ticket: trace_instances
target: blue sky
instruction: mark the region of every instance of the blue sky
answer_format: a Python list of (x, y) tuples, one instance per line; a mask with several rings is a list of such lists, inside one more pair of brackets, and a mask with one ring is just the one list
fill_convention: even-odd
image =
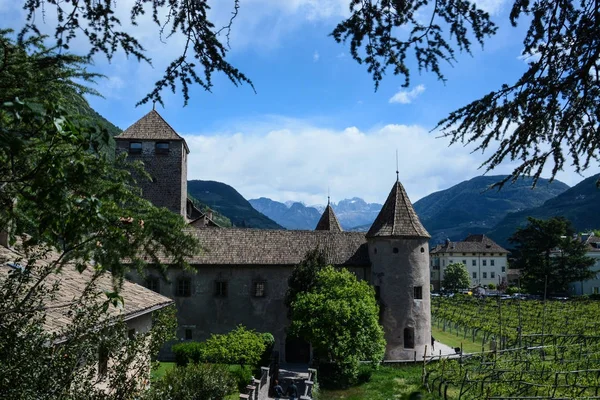
[[(280, 201), (297, 200), (310, 204), (325, 203), (328, 187), (335, 202), (355, 195), (373, 202), (383, 202), (395, 179), (395, 150), (399, 153), (400, 178), (413, 201), (483, 173), (477, 168), (486, 157), (460, 145), (449, 147), (447, 139), (438, 139), (439, 132), (429, 132), (449, 112), (520, 76), (526, 65), (521, 58), (523, 27), (513, 28), (508, 25), (508, 3), (502, 0), (488, 0), (478, 3), (490, 12), (500, 28), (498, 34), (486, 43), (485, 50), (475, 45), (473, 55), (459, 54), (455, 66), (443, 65), (445, 84), (430, 73), (419, 73), (413, 64), (410, 88), (400, 88), (404, 78), (387, 74), (377, 92), (365, 67), (357, 64), (348, 54), (348, 46), (337, 44), (328, 34), (347, 13), (348, 0), (241, 0), (241, 8), (232, 30), (229, 61), (253, 80), (257, 94), (248, 86), (235, 87), (224, 76), (216, 76), (212, 94), (194, 87), (188, 107), (183, 107), (182, 95), (165, 93), (165, 107), (156, 109), (186, 139), (191, 150), (188, 171), (189, 179), (218, 180), (232, 185), (247, 198), (266, 196)], [(181, 50), (181, 38), (174, 37), (165, 44), (159, 41), (157, 28), (148, 21), (135, 28), (136, 34), (149, 51), (155, 68), (118, 56), (110, 64), (103, 58), (96, 59), (93, 69), (108, 76), (97, 85), (105, 99), (93, 98), (89, 101), (97, 111), (121, 128), (126, 128), (151, 109), (151, 105), (134, 107), (161, 75), (164, 65)], [(0, 0), (0, 15), (17, 26), (24, 18), (13, 0)], [(231, 11), (231, 1), (212, 1), (215, 21), (225, 21)], [(584, 178), (567, 167), (557, 178), (572, 186)], [(513, 170), (508, 163), (492, 173), (497, 174)], [(585, 178), (600, 171), (597, 166), (584, 174)], [(118, 0), (119, 7), (130, 5), (133, 0)], [(118, 10), (125, 18), (129, 8), (124, 7)], [(84, 48), (82, 43), (75, 43), (73, 51)], [(53, 17), (46, 18), (50, 26)]]

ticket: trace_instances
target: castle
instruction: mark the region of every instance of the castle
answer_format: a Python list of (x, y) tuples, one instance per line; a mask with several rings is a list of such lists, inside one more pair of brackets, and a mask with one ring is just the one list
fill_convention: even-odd
[[(284, 302), (288, 278), (295, 266), (301, 262), (308, 251), (318, 248), (323, 251), (329, 263), (346, 268), (373, 285), (380, 307), (380, 322), (384, 329), (387, 344), (385, 358), (389, 360), (404, 360), (422, 356), (431, 341), (430, 309), (429, 234), (421, 224), (401, 183), (395, 182), (381, 211), (367, 233), (343, 232), (332, 208), (328, 205), (314, 231), (268, 230), (217, 227), (209, 217), (196, 210), (187, 198), (187, 158), (189, 151), (185, 140), (154, 110), (115, 137), (118, 153), (127, 152), (129, 160), (142, 160), (153, 181), (141, 184), (143, 196), (159, 207), (164, 207), (187, 218), (203, 249), (189, 261), (195, 273), (173, 266), (168, 269), (166, 279), (150, 268), (144, 277), (134, 275), (130, 278), (174, 300), (178, 310), (178, 337), (182, 340), (205, 340), (212, 333), (226, 333), (240, 324), (257, 331), (273, 333), (281, 362), (309, 362), (311, 346), (303, 340), (286, 337), (287, 311)], [(168, 350), (162, 357), (169, 357)]]

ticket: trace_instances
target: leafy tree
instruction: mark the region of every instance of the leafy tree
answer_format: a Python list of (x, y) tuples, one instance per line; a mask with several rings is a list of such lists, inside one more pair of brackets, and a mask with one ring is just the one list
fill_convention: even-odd
[(559, 293), (567, 291), (567, 287), (570, 282), (588, 279), (593, 275), (589, 268), (594, 264), (594, 260), (586, 256), (585, 244), (573, 237), (574, 231), (569, 221), (561, 217), (555, 217), (548, 220), (539, 220), (529, 216), (527, 226), (520, 228), (509, 238), (509, 242), (515, 246), (511, 268), (520, 269), (522, 274), (521, 283), (529, 293), (541, 294), (545, 292), (550, 293)]
[[(12, 244), (18, 243), (24, 271), (0, 277), (0, 392), (3, 398), (61, 399), (66, 398), (136, 398), (142, 388), (140, 383), (149, 378), (148, 359), (172, 336), (174, 325), (174, 309), (166, 316), (158, 315), (153, 331), (129, 341), (125, 322), (111, 313), (112, 308), (122, 302), (119, 294), (125, 273), (124, 258), (141, 270), (147, 262), (185, 264), (185, 258), (195, 252), (198, 240), (184, 231), (186, 224), (182, 217), (163, 209), (158, 209), (142, 198), (131, 173), (131, 166), (122, 158), (112, 159), (102, 150), (110, 144), (108, 132), (77, 115), (77, 105), (85, 101), (81, 95), (96, 93), (86, 86), (98, 75), (86, 73), (86, 59), (58, 52), (43, 45), (43, 37), (22, 38), (17, 44), (9, 38), (9, 31), (0, 31), (0, 184), (0, 232), (8, 230)], [(69, 299), (64, 305), (66, 310), (65, 323), (58, 332), (49, 332), (44, 327), (47, 300), (59, 295), (51, 277), (67, 268), (76, 269), (88, 278), (88, 288), (80, 298)], [(109, 390), (108, 394), (96, 387), (99, 345), (110, 360), (103, 383)], [(105, 292), (94, 290), (96, 281), (108, 271), (112, 272), (112, 289)], [(145, 175), (139, 164), (134, 169)]]
[(385, 341), (382, 327), (378, 323), (379, 308), (376, 302), (373, 289), (366, 281), (358, 281), (352, 273), (345, 269), (337, 270), (330, 265), (317, 272), (314, 286), (307, 292), (298, 293), (296, 299), (292, 304), (292, 321), (289, 334), (303, 338), (312, 344), (315, 356), (320, 362), (334, 365), (339, 379), (346, 384), (356, 381), (360, 361), (369, 361), (375, 367), (383, 358), (385, 350)]
[(461, 263), (452, 263), (447, 266), (444, 271), (444, 276), (443, 280), (442, 285), (445, 289), (452, 290), (457, 290), (469, 288), (471, 284), (469, 274), (465, 265)]
[[(85, 73), (85, 60), (78, 57), (59, 54), (44, 47), (41, 39), (35, 38), (16, 45), (7, 36), (8, 32), (2, 31), (0, 35), (0, 58), (3, 63), (0, 67), (0, 85), (8, 90), (0, 93), (0, 231), (8, 230), (13, 238), (27, 233), (26, 247), (44, 243), (60, 253), (54, 267), (57, 271), (66, 263), (74, 261), (77, 269), (83, 270), (93, 259), (97, 269), (111, 270), (115, 278), (115, 290), (118, 290), (124, 271), (123, 259), (127, 258), (139, 269), (149, 261), (162, 266), (162, 261), (185, 265), (185, 257), (193, 254), (197, 247), (197, 239), (183, 231), (186, 225), (183, 218), (164, 209), (158, 209), (142, 197), (131, 172), (132, 165), (126, 161), (124, 156), (113, 159), (101, 150), (110, 142), (106, 131), (90, 124), (71, 111), (72, 99), (95, 91), (75, 81), (89, 82), (96, 76)], [(144, 178), (149, 178), (138, 164), (132, 166)]]
[(288, 310), (288, 315), (291, 315), (291, 305), (296, 299), (299, 293), (307, 292), (315, 286), (317, 277), (317, 273), (327, 266), (327, 260), (322, 250), (318, 249), (314, 249), (306, 253), (304, 259), (294, 269), (288, 280), (288, 288), (285, 297), (284, 302)]

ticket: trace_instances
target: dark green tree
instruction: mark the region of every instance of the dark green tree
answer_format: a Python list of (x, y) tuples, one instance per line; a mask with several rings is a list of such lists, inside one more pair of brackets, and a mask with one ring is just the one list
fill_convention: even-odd
[(589, 268), (595, 263), (593, 259), (586, 256), (586, 245), (573, 236), (575, 232), (567, 219), (557, 217), (546, 220), (540, 220), (529, 217), (527, 226), (520, 228), (509, 238), (509, 242), (514, 245), (513, 260), (510, 268), (520, 269), (522, 275), (521, 282), (528, 292), (539, 294), (563, 293), (567, 291), (568, 283), (588, 279), (593, 275)]
[(455, 290), (466, 289), (470, 287), (471, 285), (469, 274), (465, 265), (461, 263), (452, 263), (447, 266), (444, 271), (444, 276), (442, 284), (443, 288), (449, 290)]
[(317, 273), (327, 266), (327, 260), (322, 250), (318, 249), (308, 251), (301, 263), (295, 267), (288, 279), (288, 288), (285, 297), (284, 302), (288, 310), (288, 314), (291, 315), (291, 305), (295, 300), (299, 293), (308, 292), (316, 283)]
[[(375, 368), (383, 358), (386, 346), (383, 330), (378, 321), (379, 310), (373, 289), (366, 281), (358, 281), (355, 275), (345, 269), (336, 269), (331, 266), (327, 266), (316, 273), (314, 285), (306, 292), (299, 292), (292, 304), (292, 322), (289, 334), (304, 338), (312, 344), (316, 359), (320, 362), (335, 366), (335, 376), (330, 377), (343, 387), (356, 381), (361, 360), (369, 362)], [(320, 378), (326, 378), (321, 373)]]

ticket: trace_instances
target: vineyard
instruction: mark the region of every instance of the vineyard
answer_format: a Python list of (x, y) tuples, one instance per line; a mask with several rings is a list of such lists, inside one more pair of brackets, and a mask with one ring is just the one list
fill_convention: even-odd
[(427, 365), (424, 379), (429, 389), (444, 398), (453, 399), (600, 399), (600, 302), (590, 301), (552, 301), (544, 302), (527, 300), (479, 299), (469, 296), (459, 296), (451, 298), (440, 297), (432, 299), (432, 323), (441, 329), (481, 343), (482, 349), (490, 349), (476, 354), (463, 354), (453, 359), (446, 359)]

